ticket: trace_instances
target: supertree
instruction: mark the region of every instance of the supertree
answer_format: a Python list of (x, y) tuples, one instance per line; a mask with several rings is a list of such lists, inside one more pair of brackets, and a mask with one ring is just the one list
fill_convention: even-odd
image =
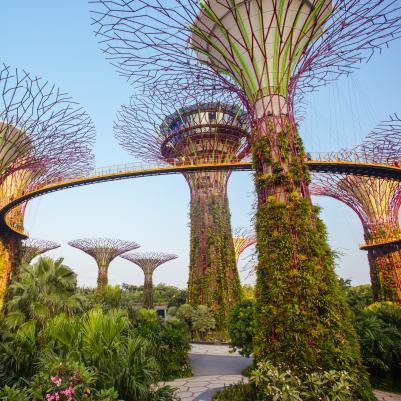
[[(241, 109), (233, 103), (235, 99), (227, 94), (223, 102), (214, 102), (212, 93), (207, 96), (193, 94), (185, 103), (174, 111), (164, 97), (151, 96), (147, 93), (131, 98), (130, 104), (121, 108), (115, 128), (116, 136), (122, 146), (132, 155), (142, 159), (177, 165), (195, 165), (239, 161), (249, 154), (249, 134), (246, 116)], [(231, 305), (239, 300), (241, 295), (241, 287), (235, 259), (235, 251), (232, 237), (227, 186), (230, 172), (225, 170), (203, 172), (183, 173), (190, 189), (190, 261), (187, 298), (192, 305), (205, 304), (211, 308), (216, 318), (217, 325), (223, 329)]]
[[(360, 248), (368, 251), (368, 256), (373, 294), (376, 301), (386, 301), (401, 302), (401, 253), (400, 246), (397, 240), (401, 242), (401, 233), (399, 225), (399, 210), (401, 203), (401, 186), (399, 182), (388, 178), (358, 176), (342, 174), (333, 174), (323, 173), (314, 175), (311, 190), (312, 194), (331, 197), (342, 202), (355, 211), (362, 224), (366, 243)], [(345, 159), (349, 152), (361, 155), (361, 158), (377, 163), (388, 163), (401, 158), (401, 120), (395, 116), (383, 122), (357, 147), (349, 151), (345, 150), (341, 151)]]
[[(70, 97), (51, 84), (22, 70), (22, 71), (3, 65), (0, 69), (0, 91), (1, 95), (0, 116), (0, 202), (3, 206), (15, 198), (22, 195), (36, 185), (56, 179), (83, 174), (93, 168), (93, 157), (91, 150), (94, 139), (94, 127), (88, 115), (72, 101)], [(23, 222), (26, 202), (14, 208), (6, 217), (8, 222), (16, 231), (22, 232), (20, 236), (14, 234), (5, 226), (0, 228), (0, 310), (2, 309), (5, 293), (7, 289), (12, 269), (19, 264), (21, 253), (21, 238), (23, 235)]]
[(177, 255), (160, 253), (150, 252), (144, 253), (130, 253), (122, 255), (121, 257), (134, 263), (142, 269), (144, 273), (144, 297), (143, 304), (145, 308), (149, 309), (153, 308), (153, 274), (157, 267), (169, 261), (177, 258)]
[[(390, 41), (400, 35), (400, 4), (394, 0), (293, 0), (273, 1), (249, 0), (244, 1), (228, 0), (98, 0), (94, 2), (94, 24), (103, 44), (103, 49), (121, 73), (138, 81), (169, 85), (170, 77), (194, 80), (192, 86), (205, 87), (204, 79), (216, 74), (220, 79), (220, 90), (228, 89), (238, 94), (249, 114), (252, 125), (252, 144), (255, 168), (255, 181), (258, 198), (256, 226), (259, 261), (257, 272), (257, 317), (259, 326), (255, 340), (255, 355), (257, 359), (266, 357), (274, 361), (327, 368), (352, 369), (360, 363), (359, 349), (349, 316), (349, 309), (336, 281), (331, 253), (327, 244), (325, 229), (311, 203), (308, 190), (309, 176), (302, 160), (303, 151), (294, 116), (294, 97), (355, 70), (360, 62), (368, 59)], [(182, 85), (170, 88), (178, 97), (186, 91)], [(359, 396), (366, 399), (373, 397), (366, 383), (367, 394)]]
[(242, 227), (238, 227), (234, 229), (233, 238), (236, 258), (237, 264), (240, 256), (245, 250), (251, 246), (256, 243), (256, 233), (252, 230), (248, 228)]
[(46, 240), (30, 238), (22, 242), (22, 252), (21, 263), (29, 264), (35, 257), (46, 252), (60, 247), (61, 245), (55, 242)]
[(97, 290), (100, 291), (108, 284), (108, 269), (111, 262), (117, 257), (129, 251), (139, 248), (138, 244), (134, 242), (108, 238), (88, 238), (84, 239), (79, 239), (68, 242), (69, 245), (75, 248), (79, 249), (93, 257), (96, 261), (98, 267)]

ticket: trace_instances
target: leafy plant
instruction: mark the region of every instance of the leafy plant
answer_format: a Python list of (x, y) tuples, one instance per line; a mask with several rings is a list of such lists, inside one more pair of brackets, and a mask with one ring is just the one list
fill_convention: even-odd
[(205, 305), (198, 305), (194, 310), (192, 316), (192, 329), (195, 333), (199, 334), (201, 339), (203, 339), (207, 333), (211, 330), (215, 328), (216, 322), (209, 308)]
[(241, 355), (249, 357), (253, 351), (253, 339), (255, 335), (256, 325), (256, 317), (255, 300), (247, 299), (235, 305), (230, 312), (229, 323), (229, 333), (231, 340), (230, 345), (234, 351), (238, 350)]

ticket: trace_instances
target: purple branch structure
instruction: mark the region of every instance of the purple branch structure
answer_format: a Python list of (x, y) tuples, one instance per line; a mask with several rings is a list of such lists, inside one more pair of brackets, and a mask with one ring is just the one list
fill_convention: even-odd
[(145, 278), (144, 279), (144, 307), (148, 309), (153, 308), (153, 274), (157, 267), (169, 261), (177, 258), (177, 255), (168, 254), (151, 252), (145, 253), (130, 253), (121, 255), (121, 257), (137, 265), (143, 270)]
[[(365, 242), (361, 249), (367, 250), (373, 294), (376, 301), (384, 301), (401, 302), (401, 232), (399, 224), (399, 211), (401, 204), (401, 185), (398, 181), (387, 178), (358, 176), (342, 174), (321, 173), (323, 174), (315, 174), (311, 187), (311, 193), (314, 195), (331, 197), (344, 203), (356, 213), (362, 224), (364, 232)], [(374, 163), (386, 163), (390, 161), (398, 164), (401, 157), (401, 121), (396, 115), (383, 122), (372, 132), (365, 139), (362, 144), (351, 150), (341, 150), (345, 157), (348, 152), (360, 154), (366, 159)]]
[[(227, 93), (223, 102), (214, 102), (212, 93), (207, 96), (198, 96), (194, 94), (174, 110), (164, 97), (151, 96), (147, 93), (131, 98), (130, 104), (121, 108), (115, 128), (116, 136), (120, 143), (132, 156), (145, 160), (154, 160), (160, 163), (176, 165), (192, 165), (222, 163), (239, 161), (248, 155), (250, 150), (248, 120), (242, 109), (235, 104), (236, 98)], [(235, 251), (232, 237), (227, 187), (230, 172), (225, 170), (189, 173), (183, 174), (189, 186), (191, 195), (190, 206), (190, 260), (188, 290), (188, 302), (194, 305), (205, 304), (212, 308), (217, 318), (217, 324), (223, 327), (231, 306), (240, 299), (241, 289), (235, 258)]]
[[(75, 104), (68, 95), (62, 92), (58, 88), (42, 79), (31, 75), (28, 72), (1, 65), (0, 73), (0, 203), (4, 205), (27, 192), (34, 186), (46, 182), (84, 174), (93, 169), (93, 155), (91, 151), (95, 134), (94, 125), (86, 112)], [(0, 269), (0, 311), (2, 308), (4, 296), (7, 288), (12, 269), (20, 263), (17, 257), (20, 253), (21, 239), (14, 234), (5, 225), (0, 228), (0, 258), (2, 262)], [(6, 217), (7, 224), (24, 236), (23, 227), (26, 202), (11, 210)]]
[(46, 252), (60, 247), (61, 245), (55, 242), (46, 240), (30, 238), (22, 242), (22, 263), (29, 264), (37, 256)]
[[(269, 359), (274, 362), (314, 368), (358, 371), (358, 387), (355, 397), (362, 400), (374, 399), (367, 377), (364, 373), (348, 306), (340, 291), (334, 270), (333, 256), (329, 249), (324, 226), (311, 202), (308, 188), (309, 174), (303, 162), (304, 151), (295, 120), (295, 100), (308, 92), (350, 73), (401, 35), (401, 3), (395, 0), (270, 0), (93, 0), (93, 25), (106, 55), (121, 73), (137, 85), (146, 84), (159, 88), (161, 93), (172, 93), (167, 99), (182, 99), (195, 90), (224, 95), (227, 91), (237, 94), (250, 119), (252, 152), (255, 171), (255, 185), (258, 199), (255, 219), (258, 257), (256, 293), (258, 326), (254, 340), (256, 360)], [(207, 281), (198, 285), (209, 288)]]
[(97, 290), (100, 291), (108, 284), (108, 269), (111, 262), (117, 257), (129, 251), (139, 248), (138, 244), (134, 242), (108, 238), (88, 238), (86, 239), (79, 239), (68, 242), (69, 245), (73, 247), (81, 250), (94, 258), (98, 266)]

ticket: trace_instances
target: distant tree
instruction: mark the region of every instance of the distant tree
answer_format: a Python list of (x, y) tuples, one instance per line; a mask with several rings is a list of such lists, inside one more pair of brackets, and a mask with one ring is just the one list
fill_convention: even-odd
[(350, 281), (352, 280), (339, 278), (340, 285), (346, 294), (346, 296), (349, 304), (354, 313), (357, 313), (363, 310), (364, 308), (373, 303), (373, 295), (371, 287), (369, 284), (364, 285), (352, 286)]

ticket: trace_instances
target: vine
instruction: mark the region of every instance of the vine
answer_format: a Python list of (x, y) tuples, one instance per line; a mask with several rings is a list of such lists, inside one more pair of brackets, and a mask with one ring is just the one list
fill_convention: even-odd
[(301, 370), (345, 370), (358, 377), (359, 386), (357, 393), (361, 400), (375, 400), (370, 388), (366, 371), (362, 365), (358, 340), (352, 325), (352, 315), (335, 275), (333, 254), (328, 245), (325, 228), (318, 216), (319, 209), (312, 205), (306, 189), (310, 178), (306, 167), (303, 162), (304, 152), (301, 141), (296, 132), (291, 136), (286, 132), (282, 132), (270, 141), (276, 146), (270, 145), (264, 135), (254, 145), (255, 184), (258, 195), (258, 208), (256, 217), (257, 249), (259, 257), (257, 269), (256, 297), (257, 303), (257, 327), (255, 341), (255, 356), (258, 361), (268, 359), (276, 363), (288, 363)]
[(190, 275), (188, 289), (188, 302), (194, 305), (204, 304), (211, 308), (216, 320), (216, 326), (218, 330), (226, 330), (228, 316), (231, 306), (241, 299), (241, 288), (236, 263), (234, 246), (232, 236), (229, 209), (227, 195), (220, 193), (211, 193), (213, 194), (194, 196), (191, 202), (191, 209), (190, 213), (191, 225), (190, 266)]

